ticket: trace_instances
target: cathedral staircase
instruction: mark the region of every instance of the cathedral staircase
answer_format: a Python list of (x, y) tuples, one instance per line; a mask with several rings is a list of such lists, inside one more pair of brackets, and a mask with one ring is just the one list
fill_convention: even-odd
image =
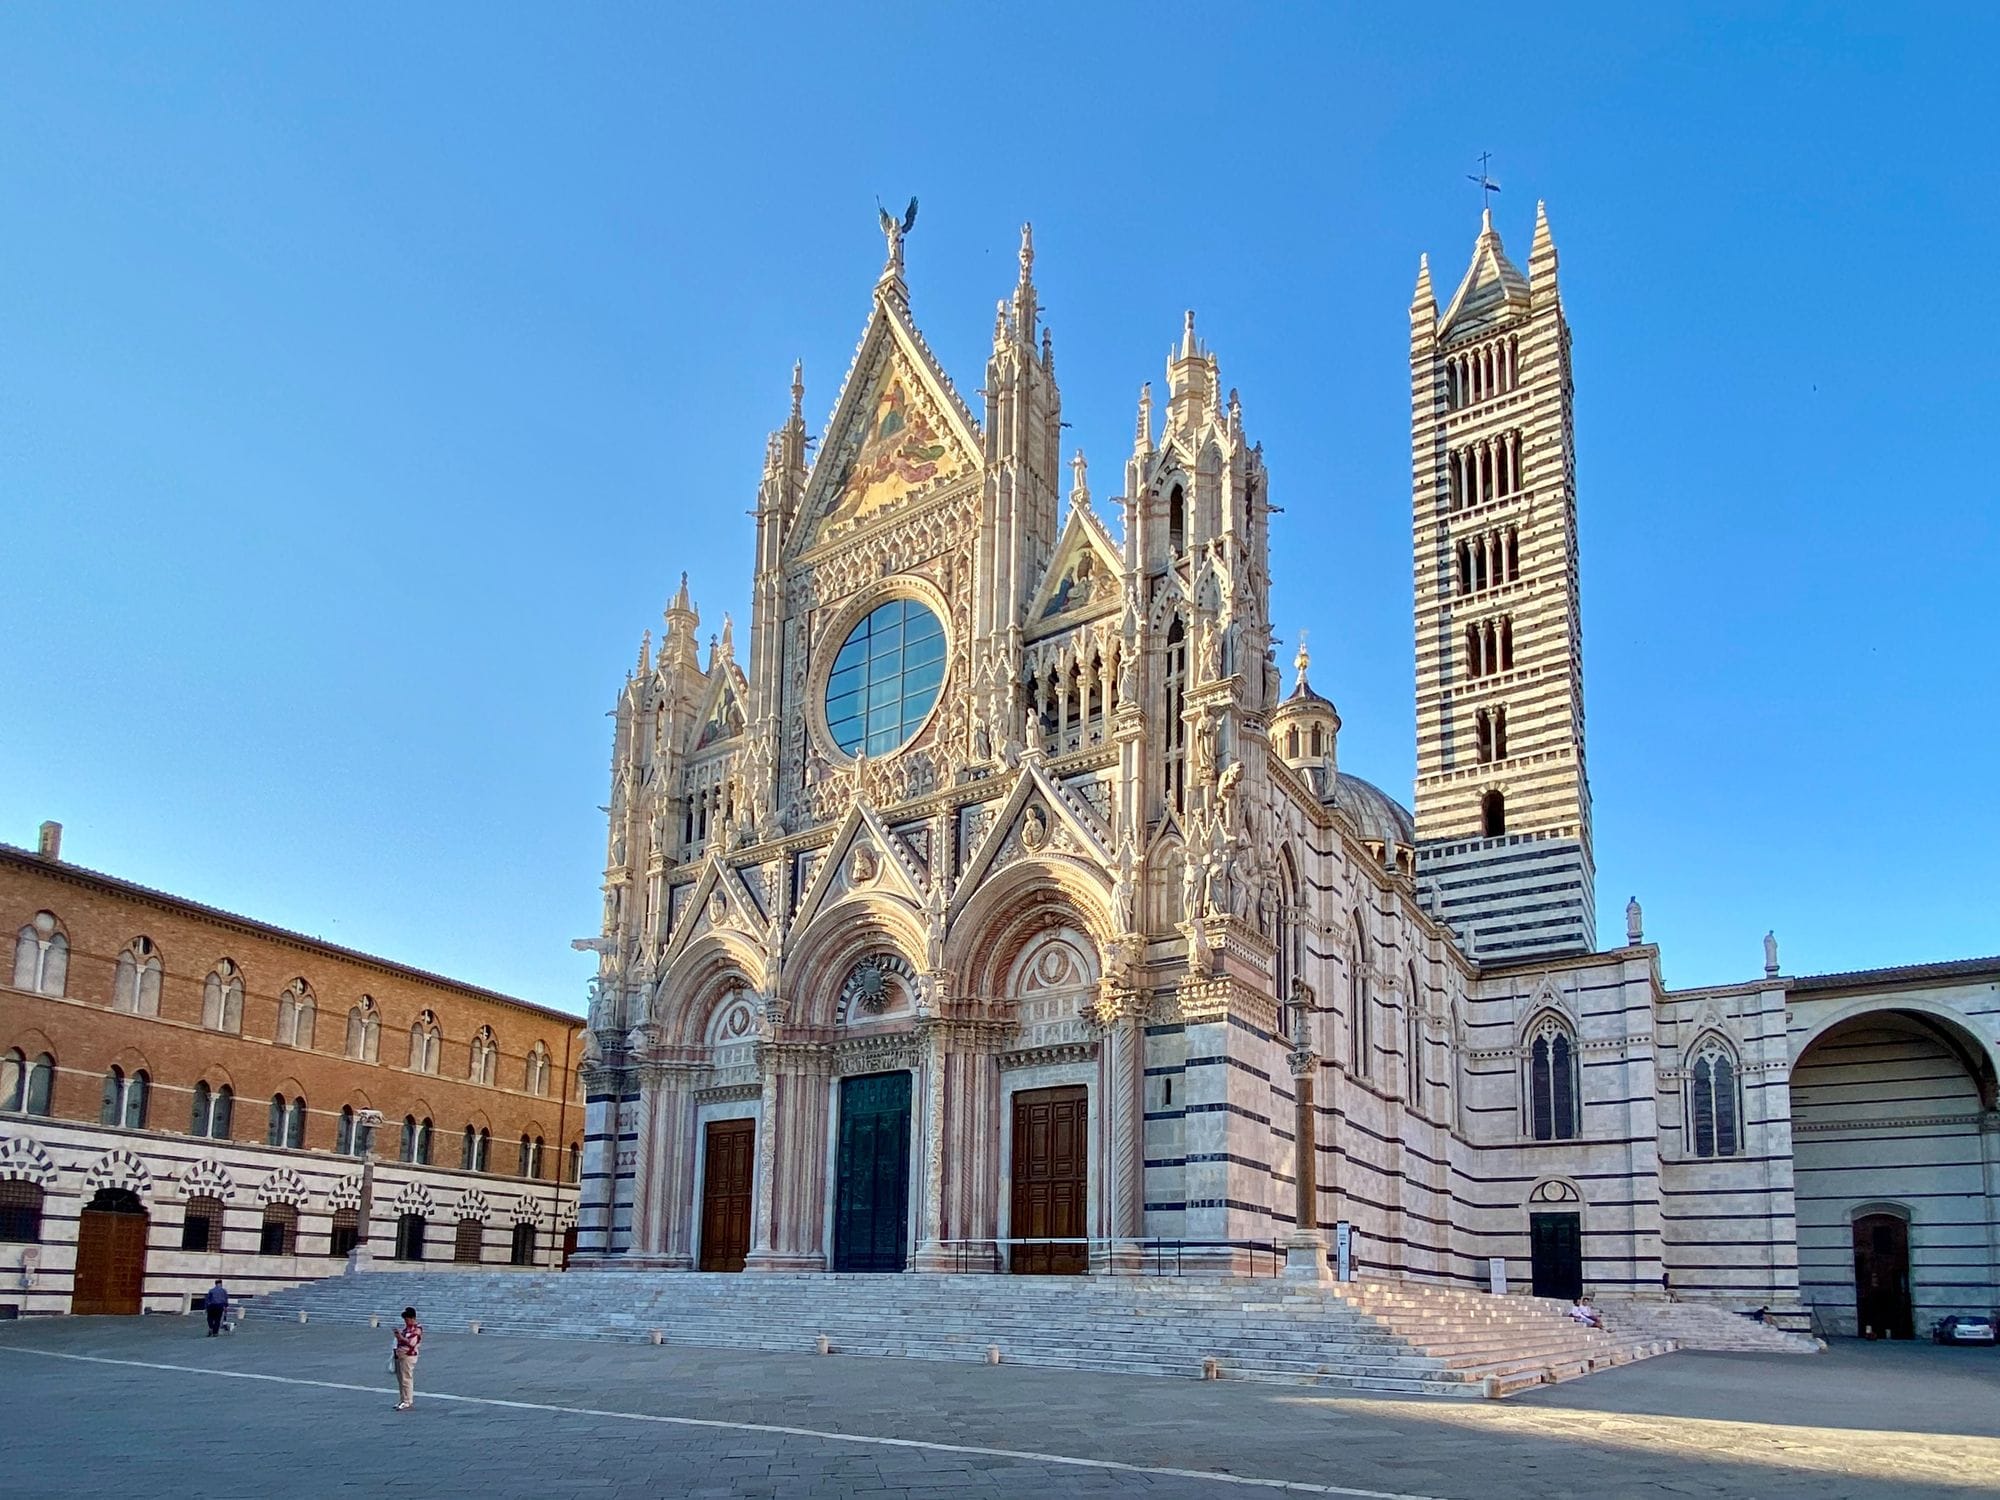
[(1649, 1341), (1671, 1340), (1687, 1350), (1759, 1353), (1811, 1354), (1823, 1351), (1824, 1343), (1807, 1334), (1787, 1331), (1770, 1323), (1759, 1323), (1726, 1307), (1712, 1303), (1604, 1298), (1598, 1306), (1608, 1332), (1621, 1338)]
[(1334, 1388), (1457, 1396), (1499, 1396), (1672, 1350), (1672, 1343), (1579, 1328), (1556, 1302), (1376, 1282), (1324, 1289), (1271, 1279), (949, 1275), (735, 1275), (631, 1271), (547, 1273), (385, 1270), (306, 1284), (257, 1301), (249, 1323), (300, 1318), (351, 1325), (377, 1314), (386, 1328), (404, 1304), (417, 1305), (429, 1329), (534, 1337), (650, 1342), (795, 1353), (828, 1353), (981, 1362), (996, 1357), (1008, 1363), (1107, 1372), (1290, 1382)]

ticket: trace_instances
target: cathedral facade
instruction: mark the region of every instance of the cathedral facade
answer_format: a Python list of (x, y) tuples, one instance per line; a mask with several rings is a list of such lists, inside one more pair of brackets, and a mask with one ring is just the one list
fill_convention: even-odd
[(1298, 649), (1288, 689), (1270, 616), (1272, 491), (1240, 401), (1187, 314), (1158, 387), (1143, 386), (1117, 498), (1095, 503), (1082, 456), (1061, 454), (1061, 398), (1027, 230), (974, 409), (940, 366), (913, 320), (897, 223), (859, 347), (815, 454), (795, 370), (789, 419), (769, 439), (757, 496), (752, 618), (742, 659), (727, 621), (703, 658), (686, 577), (616, 701), (603, 916), (592, 995), (579, 1256), (602, 1263), (681, 1269), (1071, 1272), (1304, 1265), (1336, 1241), (1357, 1273), (1562, 1292), (1709, 1297), (1851, 1328), (2000, 1300), (2000, 1119), (1993, 1090), (2000, 961), (1788, 979), (1768, 941), (1764, 972), (1737, 986), (1668, 993), (1635, 902), (1618, 946), (1598, 945), (1585, 751), (1570, 352), (1553, 236), (1539, 212), (1525, 274), (1486, 220), (1462, 282), (1441, 309), (1425, 266), (1410, 310), (1418, 743), (1414, 811), (1338, 766), (1339, 717)]

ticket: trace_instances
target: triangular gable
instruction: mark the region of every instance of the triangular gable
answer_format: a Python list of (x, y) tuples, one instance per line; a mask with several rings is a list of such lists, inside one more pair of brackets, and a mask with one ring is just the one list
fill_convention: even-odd
[(978, 468), (982, 446), (974, 421), (900, 308), (880, 296), (808, 479), (806, 497), (789, 547), (793, 555), (849, 535)]
[(711, 852), (683, 903), (664, 949), (662, 963), (670, 962), (704, 934), (723, 929), (762, 947), (768, 923), (741, 884), (741, 873), (728, 865), (719, 853)]
[(709, 675), (709, 682), (696, 717), (687, 750), (692, 753), (715, 745), (742, 733), (747, 721), (748, 685), (746, 679), (733, 661), (725, 659)]
[[(812, 877), (793, 914), (792, 931), (802, 930), (850, 890), (866, 889), (874, 893), (901, 897), (920, 913), (927, 906), (923, 874), (901, 841), (889, 832), (873, 809), (857, 799), (842, 819), (829, 846), (814, 867)], [(865, 850), (869, 869), (866, 879), (856, 880), (855, 854)]]
[(1473, 257), (1467, 272), (1439, 323), (1440, 337), (1466, 331), (1494, 318), (1527, 311), (1531, 302), (1528, 279), (1506, 258), (1498, 233), (1492, 229), (1489, 216), (1476, 242)]
[(1098, 518), (1085, 506), (1074, 506), (1055, 550), (1053, 558), (1034, 597), (1027, 616), (1029, 636), (1065, 622), (1106, 612), (1121, 600), (1119, 553)]
[(1029, 807), (1045, 808), (1053, 825), (1043, 831), (1040, 848), (1030, 852), (1059, 851), (1053, 828), (1060, 827), (1069, 834), (1077, 852), (1099, 872), (1116, 864), (1116, 856), (1091, 822), (1046, 774), (1041, 766), (1030, 760), (1023, 763), (1018, 779), (967, 862), (949, 908), (949, 918), (955, 921), (990, 871), (1012, 835), (1026, 823)]

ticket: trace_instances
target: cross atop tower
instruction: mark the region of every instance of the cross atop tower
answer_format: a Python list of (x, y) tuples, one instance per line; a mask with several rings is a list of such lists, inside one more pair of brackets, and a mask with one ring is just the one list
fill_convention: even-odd
[(1481, 168), (1478, 174), (1468, 174), (1468, 179), (1478, 184), (1482, 194), (1482, 212), (1490, 212), (1490, 196), (1501, 190), (1499, 184), (1491, 179), (1488, 170), (1492, 154), (1488, 152), (1481, 152), (1479, 158)]

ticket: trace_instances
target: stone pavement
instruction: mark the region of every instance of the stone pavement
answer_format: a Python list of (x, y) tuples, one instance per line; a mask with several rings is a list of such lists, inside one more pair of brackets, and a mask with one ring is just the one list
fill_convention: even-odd
[(229, 1339), (206, 1340), (195, 1319), (41, 1319), (0, 1325), (0, 1469), (8, 1495), (298, 1496), (393, 1493), (481, 1497), (714, 1496), (1209, 1497), (1263, 1493), (1342, 1494), (1376, 1500), (1591, 1496), (1958, 1497), (2000, 1489), (2000, 1353), (1847, 1343), (1820, 1357), (1677, 1354), (1498, 1403), (1324, 1393), (1303, 1388), (885, 1360), (498, 1338), (429, 1328), (415, 1412), (393, 1412), (386, 1332), (252, 1321)]

